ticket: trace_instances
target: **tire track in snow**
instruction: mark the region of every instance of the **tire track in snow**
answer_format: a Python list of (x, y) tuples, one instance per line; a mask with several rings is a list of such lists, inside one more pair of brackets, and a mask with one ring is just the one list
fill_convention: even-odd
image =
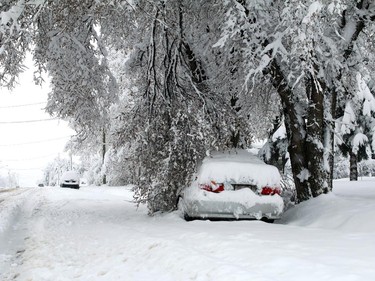
[(1, 193), (0, 212), (1, 220), (3, 223), (0, 227), (0, 280), (4, 281), (7, 280), (15, 280), (18, 276), (16, 268), (22, 264), (22, 256), (25, 251), (25, 242), (29, 239), (28, 234), (28, 219), (34, 210), (35, 198), (38, 198), (38, 189), (32, 188), (18, 189), (8, 190), (7, 194)]

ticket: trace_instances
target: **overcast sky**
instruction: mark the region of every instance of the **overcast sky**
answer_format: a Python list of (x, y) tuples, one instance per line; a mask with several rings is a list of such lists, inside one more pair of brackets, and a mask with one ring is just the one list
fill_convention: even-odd
[(33, 71), (31, 68), (21, 75), (19, 81), (19, 85), (12, 92), (0, 87), (0, 174), (5, 178), (9, 172), (17, 174), (20, 186), (35, 186), (42, 179), (43, 171), (47, 164), (57, 157), (60, 153), (60, 157), (69, 157), (64, 150), (65, 145), (74, 131), (68, 127), (67, 122), (60, 120), (30, 122), (30, 121), (52, 119), (44, 110), (47, 101), (47, 97), (49, 90), (49, 84), (42, 87), (34, 85), (32, 75)]

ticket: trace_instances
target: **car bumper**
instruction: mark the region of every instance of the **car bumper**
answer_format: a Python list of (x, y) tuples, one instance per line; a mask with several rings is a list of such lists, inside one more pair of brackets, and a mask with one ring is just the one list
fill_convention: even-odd
[(280, 204), (268, 203), (259, 203), (251, 206), (247, 206), (243, 204), (236, 202), (221, 202), (213, 201), (191, 200), (186, 200), (183, 198), (181, 198), (179, 204), (179, 208), (183, 212), (185, 217), (191, 218), (212, 219), (258, 219), (256, 220), (265, 219), (269, 219), (271, 220), (280, 219), (283, 209), (283, 204), (280, 208)]
[(81, 187), (79, 185), (75, 184), (61, 184), (60, 187), (65, 188), (71, 188), (78, 189)]

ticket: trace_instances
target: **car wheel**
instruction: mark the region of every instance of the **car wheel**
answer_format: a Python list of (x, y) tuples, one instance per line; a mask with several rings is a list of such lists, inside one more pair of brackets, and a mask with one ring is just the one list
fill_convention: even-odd
[(185, 221), (193, 221), (194, 219), (185, 213), (183, 215)]
[(177, 208), (180, 214), (180, 218), (181, 216), (184, 220), (188, 221), (190, 221), (193, 219), (185, 212), (183, 204), (183, 198), (180, 196), (178, 199)]
[(274, 223), (275, 220), (273, 219), (271, 219), (263, 217), (263, 218), (260, 220), (265, 222), (268, 223)]

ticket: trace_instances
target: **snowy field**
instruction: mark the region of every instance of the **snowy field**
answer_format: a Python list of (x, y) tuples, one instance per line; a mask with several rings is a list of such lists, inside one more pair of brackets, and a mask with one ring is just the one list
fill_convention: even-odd
[(55, 188), (22, 188), (11, 190), (0, 189), (0, 280), (50, 281), (69, 280), (158, 280), (162, 281), (189, 280), (231, 280), (272, 281), (277, 280), (294, 281), (320, 280), (355, 281), (375, 281), (375, 180), (366, 179), (355, 183), (336, 181), (333, 193), (311, 200), (289, 210), (279, 222), (272, 224), (256, 221), (198, 221), (186, 222), (179, 217), (178, 213), (149, 217), (144, 206), (137, 208), (131, 203), (132, 195), (129, 187), (86, 187), (76, 190)]

